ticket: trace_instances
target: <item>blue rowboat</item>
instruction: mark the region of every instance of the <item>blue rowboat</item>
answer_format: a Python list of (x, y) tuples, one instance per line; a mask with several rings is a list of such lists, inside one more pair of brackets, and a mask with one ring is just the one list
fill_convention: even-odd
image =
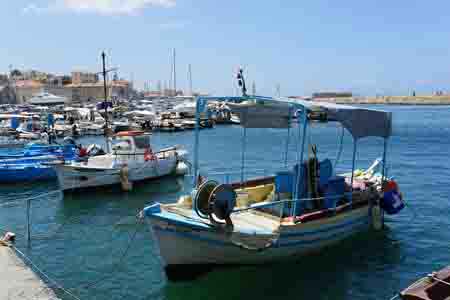
[(37, 156), (48, 155), (65, 156), (65, 158), (70, 160), (75, 159), (76, 153), (76, 149), (74, 145), (48, 145), (32, 144), (29, 144), (22, 148), (0, 149), (0, 159), (22, 158), (27, 157), (32, 157)]
[(56, 173), (52, 166), (48, 165), (39, 164), (38, 162), (33, 164), (10, 164), (0, 165), (0, 183), (10, 183), (25, 182), (56, 179)]

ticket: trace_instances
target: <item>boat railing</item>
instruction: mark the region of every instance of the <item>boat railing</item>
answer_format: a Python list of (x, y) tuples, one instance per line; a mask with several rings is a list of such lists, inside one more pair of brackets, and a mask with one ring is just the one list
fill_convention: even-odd
[[(233, 213), (237, 213), (244, 212), (249, 210), (253, 210), (272, 207), (275, 206), (290, 203), (306, 202), (310, 201), (331, 200), (338, 200), (343, 198), (348, 195), (346, 194), (341, 194), (339, 195), (323, 197), (307, 198), (294, 199), (290, 199), (276, 200), (268, 202), (267, 201), (259, 203), (256, 203), (246, 207), (236, 208), (238, 209), (233, 210)], [(334, 205), (328, 209), (336, 209), (336, 205), (337, 201), (334, 201)]]
[[(244, 173), (238, 169), (233, 171), (229, 170), (222, 171), (200, 172), (201, 175), (205, 177), (209, 180), (216, 180), (222, 183), (228, 184), (235, 183), (243, 182), (245, 185), (245, 181), (252, 179), (259, 178), (263, 178), (271, 176), (275, 176), (276, 173), (282, 170), (286, 170), (286, 168), (262, 168), (258, 169), (246, 169)], [(194, 176), (192, 173), (191, 177)]]

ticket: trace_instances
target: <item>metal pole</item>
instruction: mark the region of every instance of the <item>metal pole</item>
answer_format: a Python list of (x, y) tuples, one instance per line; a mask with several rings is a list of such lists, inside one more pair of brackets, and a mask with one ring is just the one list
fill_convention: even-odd
[(357, 141), (354, 137), (353, 139), (353, 150), (352, 167), (351, 184), (351, 192), (350, 203), (352, 203), (353, 189), (354, 174), (355, 170), (356, 161), (357, 143)]
[(176, 51), (174, 47), (173, 52), (173, 71), (174, 79), (173, 77), (174, 85), (174, 94), (175, 92), (174, 96), (177, 96), (177, 92), (176, 77)]
[(107, 97), (108, 99), (107, 91), (106, 74), (107, 76), (106, 69), (106, 62), (105, 64), (106, 55), (104, 51), (103, 51), (101, 55), (102, 57), (103, 73), (104, 93), (104, 103), (105, 123), (105, 128), (104, 135), (105, 133), (106, 143), (107, 153), (111, 152), (110, 151), (109, 147), (109, 143), (107, 139), (108, 135), (108, 131), (109, 127), (108, 122), (107, 103)]
[[(385, 179), (387, 174), (386, 159), (387, 154), (388, 138), (384, 138), (383, 162), (382, 173), (382, 190), (384, 194), (385, 186)], [(381, 216), (383, 227), (384, 229), (384, 210), (381, 209)]]
[(291, 121), (291, 117), (292, 107), (289, 107), (288, 124), (287, 137), (285, 153), (285, 158), (284, 165), (285, 163), (285, 168), (287, 168), (288, 156), (289, 145), (290, 139), (290, 133)]
[(244, 124), (243, 128), (242, 143), (241, 164), (241, 182), (242, 186), (244, 182), (244, 178), (245, 160), (246, 142), (246, 128)]
[(200, 126), (199, 128), (200, 116), (200, 106), (202, 99), (198, 97), (196, 101), (196, 106), (195, 127), (195, 134), (194, 155), (194, 187), (196, 187), (198, 183), (199, 162), (199, 134)]
[(31, 237), (30, 230), (31, 232), (30, 225), (30, 213), (31, 203), (31, 199), (27, 199), (27, 235), (28, 247), (32, 246), (31, 245)]
[(188, 67), (188, 78), (189, 82), (190, 96), (193, 96), (192, 78), (192, 73), (191, 64), (189, 64)]
[[(293, 211), (292, 215), (295, 219), (296, 211), (297, 201), (299, 197), (298, 192), (301, 180), (303, 180), (303, 178), (301, 178), (301, 174), (302, 166), (304, 155), (304, 151), (306, 138), (307, 122), (307, 111), (305, 107), (302, 107), (302, 115), (303, 133), (301, 147), (300, 151), (300, 155), (297, 159), (297, 163), (298, 169), (297, 175), (295, 179), (293, 195), (294, 204), (293, 207)], [(298, 139), (300, 139), (300, 125), (299, 128), (299, 135)]]
[(383, 164), (382, 171), (382, 186), (384, 192), (384, 184), (386, 176), (387, 169), (386, 166), (386, 160), (387, 150), (388, 138), (385, 138), (384, 141), (383, 162), (382, 160), (382, 163)]

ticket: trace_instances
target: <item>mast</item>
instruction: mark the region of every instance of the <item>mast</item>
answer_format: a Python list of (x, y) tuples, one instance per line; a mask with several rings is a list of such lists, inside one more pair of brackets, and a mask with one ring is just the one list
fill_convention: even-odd
[(190, 96), (193, 96), (192, 78), (192, 74), (191, 65), (190, 63), (188, 66), (188, 76), (189, 86), (190, 92)]
[(104, 106), (105, 120), (105, 125), (104, 134), (106, 141), (106, 148), (108, 153), (110, 152), (110, 148), (108, 139), (109, 129), (108, 121), (107, 104), (107, 97), (108, 99), (107, 90), (107, 85), (106, 78), (107, 74), (106, 67), (105, 58), (106, 60), (106, 55), (104, 51), (103, 51), (101, 55), (102, 57), (102, 71), (103, 75), (104, 93), (104, 103), (103, 101)]
[(176, 79), (176, 51), (174, 47), (173, 50), (173, 76), (174, 92), (175, 93), (174, 96), (178, 95), (177, 94), (177, 90)]

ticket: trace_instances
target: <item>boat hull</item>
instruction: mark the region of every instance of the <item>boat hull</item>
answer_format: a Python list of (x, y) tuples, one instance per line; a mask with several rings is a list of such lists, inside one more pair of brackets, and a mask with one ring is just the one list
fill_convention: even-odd
[[(270, 235), (262, 235), (235, 233), (228, 235), (213, 228), (201, 230), (198, 228), (187, 226), (181, 222), (174, 221), (158, 218), (149, 218), (154, 237), (158, 243), (165, 266), (173, 270), (175, 266), (198, 265), (226, 265), (259, 264), (282, 260), (294, 259), (300, 256), (317, 251), (323, 248), (339, 242), (355, 234), (369, 229), (369, 206), (364, 206), (332, 217), (319, 220), (287, 226), (280, 226), (278, 238), (268, 248), (267, 245), (270, 240)], [(252, 244), (251, 248), (247, 247), (248, 243)]]
[[(80, 164), (74, 164), (70, 165), (63, 165), (55, 167), (57, 171), (59, 187), (64, 191), (68, 191), (114, 185), (121, 183), (121, 167), (105, 168), (93, 168), (85, 167)], [(128, 163), (129, 172), (128, 177), (129, 182), (136, 182), (153, 179), (166, 176), (174, 173), (178, 164), (176, 157), (172, 156), (164, 159), (152, 160), (138, 164)]]
[(37, 181), (52, 180), (57, 178), (55, 170), (51, 167), (43, 166), (21, 166), (7, 165), (0, 168), (0, 183), (13, 183), (24, 182)]

